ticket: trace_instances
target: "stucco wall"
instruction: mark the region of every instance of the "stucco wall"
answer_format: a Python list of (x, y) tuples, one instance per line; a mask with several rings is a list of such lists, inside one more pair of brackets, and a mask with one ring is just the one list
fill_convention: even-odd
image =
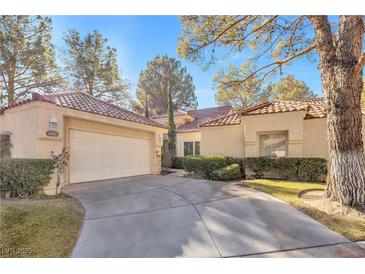
[[(11, 149), (12, 157), (25, 158), (50, 158), (50, 152), (61, 153), (63, 146), (68, 144), (68, 129), (71, 127), (106, 132), (122, 134), (134, 137), (148, 138), (153, 140), (153, 167), (154, 173), (160, 173), (161, 141), (160, 136), (167, 131), (166, 129), (154, 127), (138, 123), (131, 122), (76, 110), (56, 106), (49, 103), (37, 101), (7, 110), (4, 115), (1, 115), (0, 126), (1, 132), (8, 131), (12, 132), (11, 141), (14, 147)], [(46, 133), (48, 129), (48, 121), (51, 116), (58, 120), (59, 137), (48, 137)], [(46, 194), (55, 194), (56, 182), (54, 174), (49, 184), (45, 189)], [(68, 173), (67, 168), (64, 177), (64, 183), (67, 183)]]
[(39, 115), (39, 110), (36, 106), (32, 105), (23, 105), (16, 108), (7, 110), (6, 115), (1, 115), (0, 126), (1, 132), (7, 131), (11, 133), (11, 141), (12, 145), (11, 152), (11, 158), (37, 158), (37, 138), (34, 137), (38, 135)]
[(287, 131), (288, 135), (288, 157), (302, 157), (303, 128), (303, 120), (305, 115), (305, 111), (298, 111), (294, 112), (259, 115), (242, 116), (241, 119), (244, 126), (245, 136), (245, 151), (246, 157), (259, 157), (259, 134), (271, 132)]
[(309, 119), (303, 121), (303, 157), (318, 157), (328, 159), (328, 150), (327, 133), (327, 129), (326, 118), (319, 119)]
[(176, 139), (176, 152), (178, 157), (183, 157), (184, 155), (184, 142), (190, 142), (201, 141), (201, 133), (199, 132), (193, 132), (191, 133), (181, 133), (177, 134)]
[(239, 157), (244, 157), (244, 133), (243, 126), (239, 125), (234, 126), (228, 126), (206, 127), (201, 127), (201, 155), (215, 155), (219, 154), (228, 156)]
[[(328, 159), (328, 152), (327, 129), (327, 122), (325, 117), (321, 119), (314, 119), (304, 120), (303, 125), (304, 130), (303, 135), (303, 157), (319, 157), (323, 158)], [(363, 115), (362, 124), (362, 134), (364, 145), (365, 150), (365, 115)]]

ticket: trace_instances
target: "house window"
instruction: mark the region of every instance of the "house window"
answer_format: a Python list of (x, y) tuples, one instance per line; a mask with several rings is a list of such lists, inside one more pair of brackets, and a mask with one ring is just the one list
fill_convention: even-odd
[(200, 142), (195, 142), (195, 155), (200, 155)]
[(287, 155), (287, 134), (286, 132), (281, 132), (283, 133), (262, 134), (259, 135), (260, 152), (260, 156), (273, 157), (286, 157)]
[(184, 156), (194, 155), (193, 154), (193, 144), (195, 143), (191, 142), (184, 142)]

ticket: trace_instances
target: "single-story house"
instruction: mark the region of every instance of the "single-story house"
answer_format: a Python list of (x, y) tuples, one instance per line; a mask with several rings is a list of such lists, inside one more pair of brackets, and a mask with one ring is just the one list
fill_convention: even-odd
[[(206, 123), (213, 120), (220, 118), (233, 113), (234, 111), (231, 106), (219, 106), (221, 107), (216, 107), (185, 111), (181, 110), (176, 110), (174, 113), (174, 120), (176, 128), (176, 155), (180, 157), (192, 155), (200, 155), (201, 151), (200, 147), (201, 137), (200, 124)], [(151, 118), (157, 122), (168, 126), (168, 114), (163, 114), (161, 115), (157, 115)], [(163, 136), (167, 139), (166, 135)]]
[[(50, 158), (51, 152), (60, 153), (65, 146), (68, 150), (70, 155), (69, 164), (64, 173), (63, 184), (68, 184), (146, 174), (160, 174), (162, 135), (167, 132), (167, 127), (152, 120), (96, 98), (83, 92), (69, 92), (63, 93), (44, 95), (33, 93), (32, 98), (19, 101), (0, 110), (0, 133), (6, 132), (11, 135), (11, 158)], [(45, 189), (46, 194), (55, 194), (56, 188), (56, 179), (52, 178), (51, 182)]]
[[(327, 159), (328, 155), (326, 108), (323, 97), (299, 101), (277, 101), (265, 102), (243, 110), (235, 112), (228, 107), (214, 108), (209, 110), (225, 110), (228, 114), (217, 114), (219, 117), (201, 122), (197, 119), (180, 124), (180, 118), (177, 130), (177, 156), (185, 156), (191, 154), (196, 154), (194, 149), (189, 149), (192, 142), (198, 142), (200, 147), (199, 151), (201, 155), (219, 154), (237, 157), (252, 157), (265, 156), (288, 157), (319, 157)], [(187, 135), (182, 129), (194, 127), (193, 134)], [(365, 115), (363, 115), (363, 138), (365, 144)], [(160, 117), (157, 121), (166, 124)], [(189, 117), (189, 112), (181, 117)], [(196, 110), (198, 113), (205, 110)]]

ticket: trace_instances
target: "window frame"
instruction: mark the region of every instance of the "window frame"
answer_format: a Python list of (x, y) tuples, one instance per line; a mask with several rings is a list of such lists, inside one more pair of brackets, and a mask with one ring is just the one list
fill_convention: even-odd
[[(189, 156), (195, 155), (194, 154), (194, 141), (184, 141), (183, 144), (183, 153), (184, 157)], [(191, 154), (187, 155), (185, 153), (185, 144), (191, 144), (192, 146), (191, 150)]]
[[(200, 156), (200, 141), (194, 141), (194, 155), (199, 156)], [(199, 154), (196, 153), (197, 142), (199, 145), (198, 144), (199, 147)]]
[[(258, 139), (257, 141), (258, 145), (258, 156), (261, 157), (279, 158), (280, 157), (288, 157), (289, 152), (288, 149), (289, 138), (288, 137), (289, 135), (287, 130), (282, 130), (284, 131), (271, 131), (259, 132), (257, 133)], [(263, 153), (261, 143), (261, 137), (266, 135), (284, 135), (285, 139), (285, 155), (283, 156), (275, 156), (269, 155), (271, 156), (265, 155), (263, 155)]]

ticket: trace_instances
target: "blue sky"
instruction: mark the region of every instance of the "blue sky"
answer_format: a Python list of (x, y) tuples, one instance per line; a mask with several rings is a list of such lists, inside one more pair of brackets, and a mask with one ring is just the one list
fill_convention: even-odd
[[(218, 68), (232, 64), (237, 65), (244, 62), (246, 57), (251, 53), (247, 52), (234, 58), (225, 60), (205, 71), (197, 65), (180, 59), (176, 52), (177, 42), (177, 37), (180, 33), (180, 24), (177, 16), (53, 16), (53, 40), (58, 48), (64, 47), (62, 36), (67, 29), (74, 28), (81, 32), (84, 35), (94, 30), (101, 32), (104, 37), (108, 39), (108, 45), (117, 49), (119, 67), (122, 69), (123, 78), (127, 78), (131, 83), (131, 93), (134, 94), (140, 72), (144, 69), (148, 61), (152, 59), (158, 54), (166, 54), (181, 60), (183, 65), (186, 66), (193, 79), (196, 89), (196, 93), (198, 100), (199, 108), (215, 106), (214, 92), (212, 78)], [(295, 61), (288, 67), (284, 69), (284, 73), (294, 74), (297, 79), (304, 80), (310, 88), (321, 95), (321, 83), (319, 73), (316, 62), (310, 62), (304, 58)]]

